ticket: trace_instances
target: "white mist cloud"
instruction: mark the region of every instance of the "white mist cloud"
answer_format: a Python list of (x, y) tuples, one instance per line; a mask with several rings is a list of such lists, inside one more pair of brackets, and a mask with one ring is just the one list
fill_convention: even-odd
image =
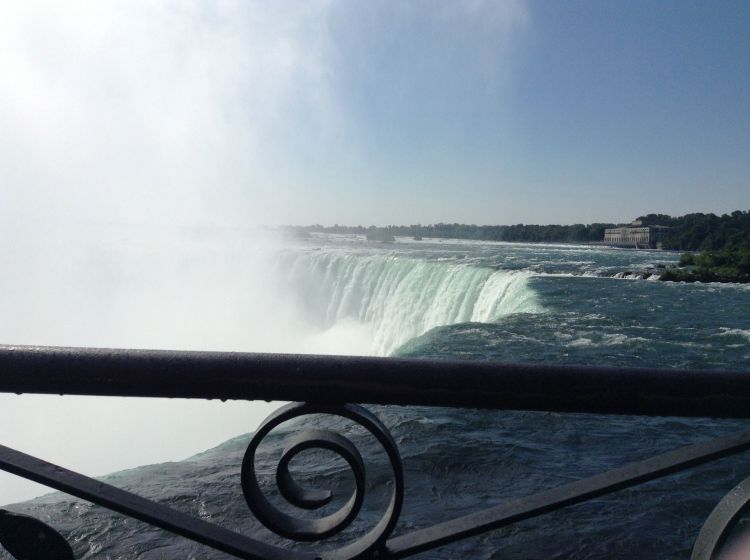
[(285, 185), (273, 184), (273, 171), (264, 164), (268, 140), (293, 131), (299, 114), (306, 113), (305, 127), (335, 120), (322, 58), (325, 35), (317, 33), (325, 13), (326, 3), (282, 3), (212, 2), (198, 0), (183, 2), (28, 2), (4, 5), (0, 14), (0, 167), (4, 214), (30, 216), (67, 225), (70, 221), (176, 223), (243, 223), (268, 219), (267, 206)]
[[(0, 221), (12, 230), (28, 222), (61, 224), (68, 229), (73, 222), (174, 224), (195, 223), (245, 225), (249, 223), (433, 221), (446, 218), (445, 209), (456, 205), (423, 198), (428, 183), (451, 195), (447, 182), (467, 177), (461, 165), (446, 180), (445, 150), (463, 151), (474, 134), (487, 135), (476, 126), (489, 121), (501, 133), (511, 71), (510, 48), (529, 25), (529, 10), (524, 0), (445, 2), (377, 3), (324, 0), (264, 2), (221, 0), (100, 2), (32, 0), (0, 6)], [(402, 190), (405, 203), (396, 208), (382, 193), (383, 184)], [(473, 209), (473, 198), (463, 204)]]
[[(54, 2), (31, 0), (0, 5), (0, 343), (230, 350), (307, 351), (341, 350), (341, 334), (301, 342), (295, 310), (285, 307), (272, 272), (273, 242), (243, 228), (252, 224), (351, 220), (378, 221), (383, 213), (397, 211), (389, 198), (363, 193), (379, 163), (362, 152), (371, 118), (342, 103), (360, 79), (338, 67), (344, 61), (366, 64), (390, 15), (368, 29), (353, 62), (354, 44), (338, 41), (358, 5), (324, 0), (301, 2), (259, 2), (228, 0)], [(269, 408), (257, 404), (13, 396), (0, 396), (0, 441), (91, 475), (184, 456), (253, 428)], [(439, 11), (430, 2), (411, 6), (448, 26), (481, 25), (487, 34), (501, 33), (523, 13), (516, 2), (443, 4)], [(28, 496), (31, 491), (7, 476), (0, 477), (0, 504)], [(389, 81), (369, 67), (365, 72), (375, 84)], [(415, 71), (418, 84), (420, 66), (402, 66)]]
[[(208, 235), (176, 229), (141, 226), (137, 231), (92, 229), (95, 238), (62, 235), (59, 241), (25, 247), (23, 252), (11, 256), (12, 249), (3, 251), (5, 267), (0, 278), (0, 341), (6, 344), (30, 344), (103, 347), (281, 351), (295, 348), (293, 315), (275, 289), (271, 257), (273, 246), (259, 240), (257, 232), (230, 230)], [(252, 431), (273, 406), (266, 403), (12, 395), (0, 395), (0, 442), (92, 476), (154, 462), (182, 459), (236, 435)], [(44, 491), (3, 474), (0, 478), (0, 504), (16, 501)]]
[[(281, 351), (293, 347), (283, 326), (288, 319), (274, 289), (268, 240), (242, 229), (190, 231), (190, 225), (248, 225), (274, 219), (268, 214), (288, 186), (274, 182), (273, 169), (265, 163), (268, 142), (290, 130), (299, 114), (310, 114), (304, 125), (313, 130), (322, 120), (335, 123), (316, 31), (326, 3), (193, 2), (43, 2), (5, 3), (0, 9), (0, 253), (3, 271), (0, 281), (0, 339), (1, 343)], [(185, 456), (255, 427), (272, 404), (10, 396), (0, 397), (0, 441), (90, 474)], [(39, 492), (6, 475), (0, 478), (0, 504)]]

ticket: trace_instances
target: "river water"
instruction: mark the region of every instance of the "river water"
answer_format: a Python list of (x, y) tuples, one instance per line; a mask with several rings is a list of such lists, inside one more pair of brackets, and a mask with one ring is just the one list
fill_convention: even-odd
[[(678, 254), (582, 246), (397, 239), (393, 244), (368, 244), (362, 237), (317, 235), (279, 247), (265, 266), (294, 315), (288, 351), (523, 362), (747, 370), (750, 363), (750, 286), (663, 283), (655, 280), (661, 268), (677, 261)], [(747, 428), (744, 421), (390, 407), (370, 407), (391, 431), (403, 458), (406, 481), (405, 505), (394, 535), (523, 496), (684, 445)], [(749, 458), (742, 454), (423, 554), (419, 558), (584, 558), (588, 559), (687, 558), (702, 522), (723, 495), (750, 473)], [(109, 475), (108, 481), (197, 516), (275, 544), (288, 545), (255, 522), (242, 497), (238, 472), (251, 434), (238, 437), (184, 461), (147, 466)], [(226, 558), (222, 554), (75, 499), (53, 494), (8, 508), (43, 519), (67, 537), (79, 558)], [(361, 534), (380, 517), (389, 487), (386, 458), (367, 434), (336, 419), (315, 416), (284, 424), (267, 438), (256, 463), (265, 488), (272, 494), (274, 473), (284, 437), (308, 426), (331, 426), (349, 436), (366, 457), (368, 495), (362, 512), (351, 528), (327, 541), (321, 549), (340, 546)], [(347, 464), (326, 452), (308, 452), (293, 463), (300, 484), (341, 489), (352, 483)]]

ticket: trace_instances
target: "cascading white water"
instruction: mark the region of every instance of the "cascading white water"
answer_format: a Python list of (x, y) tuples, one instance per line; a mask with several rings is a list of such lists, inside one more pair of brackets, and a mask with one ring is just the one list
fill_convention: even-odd
[[(466, 322), (494, 322), (504, 315), (522, 312), (538, 312), (542, 310), (535, 293), (528, 283), (530, 274), (522, 271), (499, 270), (460, 263), (432, 261), (389, 255), (366, 255), (321, 251), (298, 253), (286, 253), (279, 261), (290, 284), (288, 291), (300, 300), (295, 304), (321, 335), (314, 343), (329, 351), (387, 355), (409, 340), (437, 326)], [(334, 338), (339, 342), (333, 347), (329, 344)]]

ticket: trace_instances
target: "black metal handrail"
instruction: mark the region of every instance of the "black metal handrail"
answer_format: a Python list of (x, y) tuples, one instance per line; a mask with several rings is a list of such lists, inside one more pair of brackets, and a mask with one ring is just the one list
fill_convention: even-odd
[[(338, 415), (365, 428), (379, 441), (389, 458), (393, 479), (391, 502), (381, 521), (365, 536), (340, 549), (316, 553), (300, 552), (267, 544), (9, 448), (0, 446), (0, 469), (68, 493), (245, 559), (302, 559), (401, 558), (642, 483), (750, 449), (750, 431), (692, 445), (413, 532), (393, 536), (404, 494), (403, 470), (397, 446), (386, 427), (372, 413), (353, 403), (412, 405), (670, 416), (750, 418), (750, 374), (739, 372), (691, 371), (402, 359), (233, 353), (0, 346), (0, 392), (141, 397), (301, 401), (284, 406), (261, 425), (247, 449), (240, 480), (249, 508), (268, 529), (291, 540), (320, 541), (343, 530), (357, 514), (362, 501), (364, 464), (359, 452), (343, 435), (325, 430), (309, 430), (296, 437), (283, 453), (277, 476), (280, 493), (292, 504), (310, 510), (328, 503), (326, 494), (298, 487), (286, 469), (293, 456), (306, 448), (325, 448), (343, 457), (354, 471), (358, 486), (342, 510), (318, 521), (299, 520), (275, 509), (265, 498), (254, 476), (254, 454), (258, 444), (275, 426), (294, 417), (317, 413)], [(60, 535), (37, 520), (0, 510), (0, 544), (18, 558), (73, 558), (73, 552)], [(730, 528), (750, 505), (750, 482), (746, 481), (735, 488), (716, 508), (699, 534), (692, 558), (708, 560), (719, 550)]]
[(598, 367), (581, 365), (525, 365), (488, 362), (335, 356), (182, 351), (0, 346), (0, 392), (138, 397), (296, 401), (336, 404), (348, 403), (441, 406), (446, 407), (691, 417), (750, 418), (750, 374), (739, 372)]

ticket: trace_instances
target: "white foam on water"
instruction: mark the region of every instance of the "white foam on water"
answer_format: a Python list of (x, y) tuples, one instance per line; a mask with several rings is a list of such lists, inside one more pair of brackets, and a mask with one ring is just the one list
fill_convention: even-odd
[[(510, 313), (530, 313), (543, 311), (536, 294), (529, 284), (531, 273), (524, 271), (508, 271), (462, 264), (430, 261), (390, 255), (358, 255), (336, 252), (317, 251), (283, 255), (278, 262), (283, 271), (278, 276), (287, 276), (289, 293), (297, 298), (311, 329), (311, 334), (304, 346), (306, 351), (327, 351), (332, 347), (326, 341), (335, 341), (341, 353), (363, 353), (377, 355), (387, 355), (409, 340), (437, 326), (468, 322), (491, 323)], [(342, 347), (341, 340), (348, 341), (349, 347)], [(315, 348), (315, 342), (323, 343), (323, 347)]]
[(606, 346), (618, 346), (628, 344), (644, 342), (648, 342), (647, 338), (637, 336), (631, 337), (621, 333), (613, 333), (611, 334), (604, 334), (603, 337), (602, 344)]
[(721, 331), (718, 336), (738, 336), (747, 340), (750, 341), (750, 329), (729, 328), (725, 327), (720, 328)]

